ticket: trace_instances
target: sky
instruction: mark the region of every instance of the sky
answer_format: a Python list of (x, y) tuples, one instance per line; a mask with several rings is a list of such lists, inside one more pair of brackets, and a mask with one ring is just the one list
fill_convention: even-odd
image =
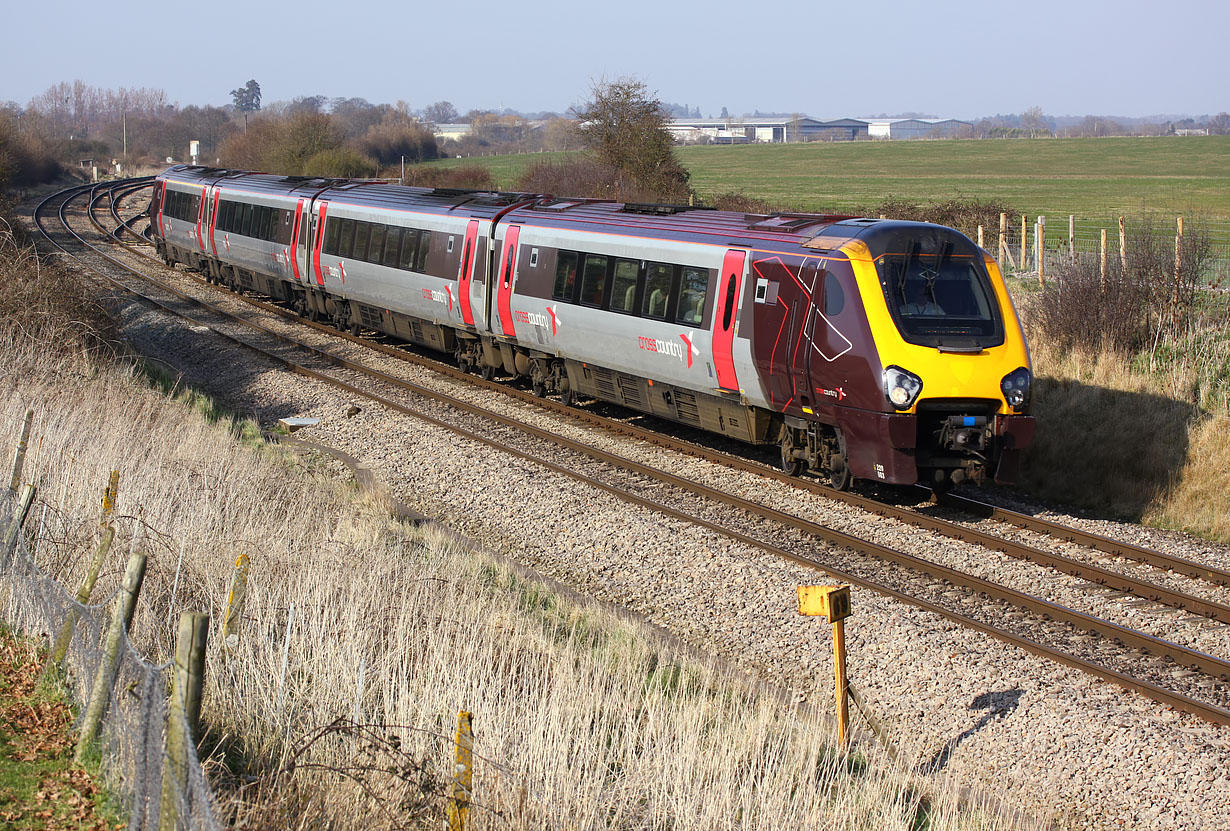
[[(909, 112), (966, 119), (1041, 107), (1047, 115), (1202, 115), (1230, 110), (1230, 2), (1223, 0), (1077, 0), (959, 1), (850, 0), (846, 2), (585, 0), (346, 2), (145, 2), (115, 13), (93, 3), (15, 0), (4, 13), (9, 32), (0, 55), (0, 100), (23, 104), (55, 83), (80, 79), (93, 87), (159, 87), (177, 104), (230, 104), (230, 91), (255, 78), (265, 103), (303, 96), (358, 97), (376, 104), (406, 101), (413, 110), (446, 99), (460, 111), (508, 108), (525, 112), (564, 111), (586, 100), (593, 83), (625, 77), (639, 79), (661, 100), (700, 108), (702, 115), (795, 111), (823, 119)], [(133, 47), (127, 50), (108, 47), (121, 37)]]

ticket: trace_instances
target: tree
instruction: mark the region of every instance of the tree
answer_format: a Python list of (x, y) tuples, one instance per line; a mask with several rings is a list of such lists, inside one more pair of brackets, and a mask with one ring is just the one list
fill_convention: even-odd
[(254, 79), (250, 79), (244, 86), (231, 91), (235, 109), (244, 114), (245, 130), (248, 123), (248, 114), (260, 110), (261, 106), (261, 93), (260, 86)]
[(1222, 112), (1208, 120), (1209, 134), (1220, 135), (1230, 134), (1230, 113)]
[(579, 123), (578, 130), (583, 142), (594, 152), (600, 162), (619, 171), (632, 187), (657, 199), (683, 201), (688, 195), (689, 175), (673, 154), (674, 141), (666, 127), (670, 119), (661, 102), (651, 94), (644, 83), (630, 78), (622, 78), (612, 82), (597, 82), (591, 89), (591, 100), (571, 111)]
[(1021, 115), (1020, 122), (1021, 128), (1029, 131), (1030, 137), (1034, 137), (1050, 135), (1047, 118), (1040, 106), (1033, 106), (1028, 109)]
[(449, 123), (455, 123), (459, 117), (458, 111), (448, 100), (442, 100), (429, 105), (424, 108), (423, 115), (425, 121), (436, 124)]

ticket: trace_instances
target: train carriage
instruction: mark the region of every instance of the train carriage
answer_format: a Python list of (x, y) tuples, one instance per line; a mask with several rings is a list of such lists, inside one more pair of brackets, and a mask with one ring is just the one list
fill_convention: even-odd
[(445, 189), (406, 188), (385, 183), (272, 176), (181, 165), (162, 174), (151, 205), (151, 235), (168, 262), (181, 261), (235, 288), (254, 288), (293, 304), (300, 313), (346, 328), (378, 330), (452, 354), (461, 366), (490, 377), (498, 371), (528, 379), (536, 393), (595, 397), (756, 444), (777, 444), (784, 470), (822, 472), (840, 489), (859, 479), (946, 486), (968, 480), (1012, 481), (1017, 458), (1032, 436), (1029, 356), (1014, 308), (994, 260), (957, 231), (936, 225), (808, 214), (749, 215), (694, 208)]

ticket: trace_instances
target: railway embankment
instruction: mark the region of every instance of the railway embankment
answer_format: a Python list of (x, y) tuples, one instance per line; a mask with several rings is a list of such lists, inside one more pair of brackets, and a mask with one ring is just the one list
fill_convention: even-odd
[[(113, 305), (117, 330), (96, 312), (97, 286), (18, 247), (21, 258), (3, 264), (7, 284), (28, 293), (28, 302), (6, 305), (0, 320), (6, 357), (0, 368), (0, 445), (8, 457), (27, 407), (35, 412), (23, 477), (40, 487), (32, 531), (36, 564), (67, 587), (78, 584), (97, 533), (97, 500), (112, 470), (120, 471), (114, 556), (104, 567), (95, 596), (113, 593), (128, 550), (144, 549), (150, 562), (128, 639), (150, 660), (162, 663), (173, 651), (172, 619), (184, 609), (210, 612), (214, 623), (207, 658), (199, 753), (213, 782), (219, 819), (239, 826), (438, 827), (452, 790), (458, 711), (473, 713), (472, 827), (882, 828), (1007, 828), (1022, 821), (963, 796), (960, 784), (906, 756), (896, 761), (865, 738), (849, 757), (835, 752), (821, 710), (783, 699), (781, 687), (748, 676), (638, 619), (649, 615), (619, 614), (454, 536), (392, 521), (382, 498), (355, 494), (348, 471), (329, 456), (289, 454), (260, 442), (256, 422), (233, 413), (320, 413), (333, 425), (363, 426), (340, 394), (242, 358), (205, 333), (132, 305)], [(459, 482), (470, 470), (473, 499), (501, 499), (509, 483), (487, 484), (489, 466), (474, 458), (458, 467), (433, 444), (411, 464)], [(244, 612), (230, 644), (217, 633), (237, 555), (250, 561)], [(167, 365), (190, 364), (192, 376), (224, 401), (191, 390)], [(503, 540), (545, 541), (528, 515)], [(53, 290), (68, 294), (67, 312), (39, 302)], [(533, 492), (533, 471), (523, 470), (524, 493)], [(576, 516), (576, 530), (591, 528), (591, 518)]]

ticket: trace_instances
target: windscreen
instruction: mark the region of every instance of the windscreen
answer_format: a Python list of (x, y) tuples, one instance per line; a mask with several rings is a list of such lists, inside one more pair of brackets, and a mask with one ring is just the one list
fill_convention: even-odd
[(953, 230), (937, 226), (917, 225), (897, 228), (882, 236), (879, 253), (873, 249), (879, 278), (889, 309), (906, 342), (929, 346), (962, 348), (995, 346), (1004, 342), (1001, 314), (979, 249), (966, 238)]

